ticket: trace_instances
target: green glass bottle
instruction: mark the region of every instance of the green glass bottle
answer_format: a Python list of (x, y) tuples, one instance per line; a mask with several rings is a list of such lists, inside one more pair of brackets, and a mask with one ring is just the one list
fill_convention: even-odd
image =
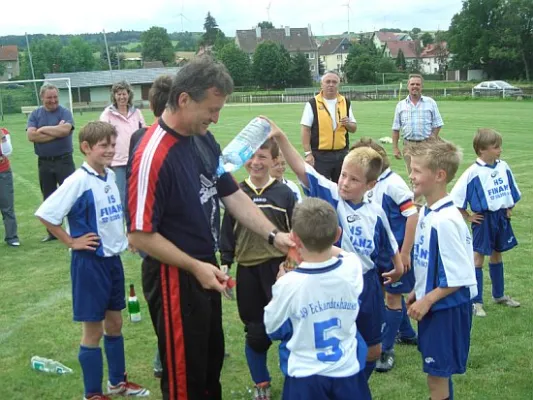
[(130, 291), (128, 301), (128, 312), (130, 317), (130, 321), (133, 322), (137, 322), (141, 321), (140, 303), (139, 302), (135, 293), (134, 285), (130, 283)]

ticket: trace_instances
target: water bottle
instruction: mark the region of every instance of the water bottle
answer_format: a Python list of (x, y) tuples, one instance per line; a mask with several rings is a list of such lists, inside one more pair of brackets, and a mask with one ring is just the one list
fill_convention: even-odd
[(130, 283), (130, 291), (128, 299), (128, 312), (130, 317), (130, 321), (133, 322), (137, 322), (141, 321), (140, 303), (139, 302), (135, 293), (134, 285)]
[(257, 117), (248, 123), (248, 125), (223, 149), (217, 170), (218, 177), (226, 172), (230, 173), (234, 172), (244, 165), (245, 162), (250, 159), (253, 155), (267, 139), (271, 129), (270, 125), (266, 119)]
[(38, 356), (33, 356), (31, 359), (31, 366), (33, 370), (50, 373), (55, 373), (60, 375), (74, 372), (72, 370), (59, 362), (54, 360), (45, 358)]

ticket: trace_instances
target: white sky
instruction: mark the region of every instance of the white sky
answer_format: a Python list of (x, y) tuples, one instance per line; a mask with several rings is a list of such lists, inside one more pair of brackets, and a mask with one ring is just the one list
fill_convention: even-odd
[(55, 0), (51, 1), (33, 0), (24, 0), (23, 4), (13, 1), (2, 1), (1, 11), (0, 36), (41, 33), (59, 34), (94, 33), (104, 29), (108, 32), (121, 30), (146, 30), (152, 26), (164, 26), (169, 32), (182, 31), (182, 13), (183, 15), (183, 31), (201, 31), (207, 11), (211, 11), (221, 29), (229, 36), (234, 36), (237, 29), (250, 29), (259, 22), (268, 19), (267, 7), (270, 3), (270, 19), (275, 26), (307, 27), (310, 23), (314, 35), (337, 34), (347, 30), (348, 26), (348, 1), (350, 5), (350, 31), (355, 32), (376, 30), (383, 27), (407, 29), (418, 27), (424, 30), (448, 29), (453, 15), (461, 10), (462, 0), (307, 0), (151, 0), (142, 2), (138, 0), (93, 0), (89, 1)]

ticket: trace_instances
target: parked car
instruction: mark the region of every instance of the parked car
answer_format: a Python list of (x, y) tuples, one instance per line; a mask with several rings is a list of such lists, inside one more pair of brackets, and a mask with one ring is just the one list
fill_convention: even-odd
[(474, 96), (496, 96), (500, 97), (519, 96), (523, 96), (523, 92), (522, 89), (515, 87), (504, 81), (485, 81), (477, 85), (473, 88), (473, 92)]
[(24, 85), (22, 84), (12, 83), (8, 83), (10, 84), (6, 84), (5, 87), (9, 89), (13, 89), (24, 88)]

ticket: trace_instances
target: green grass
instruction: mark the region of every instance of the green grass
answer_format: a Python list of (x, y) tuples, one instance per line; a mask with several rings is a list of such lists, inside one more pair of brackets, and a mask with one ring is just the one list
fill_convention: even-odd
[[(81, 334), (81, 325), (72, 322), (68, 252), (59, 242), (40, 244), (45, 231), (33, 214), (41, 202), (33, 145), (26, 141), (24, 116), (10, 114), (2, 124), (11, 131), (15, 150), (12, 159), (15, 182), (15, 201), (22, 247), (15, 249), (0, 244), (0, 291), (4, 298), (0, 315), (0, 380), (3, 384), (1, 399), (80, 399), (82, 394), (81, 372), (77, 359), (78, 346)], [(474, 160), (471, 139), (476, 128), (488, 126), (498, 129), (504, 136), (503, 158), (511, 164), (524, 198), (513, 213), (514, 229), (521, 246), (504, 256), (506, 264), (506, 292), (522, 302), (522, 307), (508, 310), (490, 303), (490, 279), (486, 279), (485, 289), (488, 315), (485, 319), (475, 319), (472, 332), (472, 342), (467, 374), (454, 379), (457, 399), (502, 400), (532, 399), (533, 343), (533, 299), (531, 286), (532, 234), (532, 189), (530, 132), (533, 121), (533, 105), (526, 102), (460, 102), (446, 101), (439, 105), (446, 124), (441, 134), (463, 147), (466, 155), (460, 173)], [(397, 367), (387, 375), (373, 374), (371, 388), (375, 399), (410, 400), (428, 398), (420, 356), (414, 347), (397, 346)], [(222, 374), (224, 399), (249, 399), (250, 380), (243, 352), (244, 337), (235, 302), (224, 301), (224, 321), (227, 347), (231, 357), (226, 360)], [(152, 377), (152, 361), (156, 342), (146, 305), (142, 302), (143, 322), (136, 324), (129, 323), (125, 316), (124, 331), (128, 371), (132, 379), (150, 388), (154, 394), (151, 398), (160, 399), (159, 382)], [(299, 123), (303, 105), (229, 106), (224, 109), (219, 123), (213, 130), (221, 145), (225, 145), (254, 115), (263, 114), (273, 118), (290, 136), (294, 143), (299, 143)], [(356, 137), (364, 135), (376, 138), (389, 136), (395, 102), (356, 102), (353, 106), (359, 125)], [(41, 374), (31, 370), (29, 361), (32, 354), (58, 359), (75, 370), (74, 374), (66, 376)], [(138, 257), (127, 253), (123, 257), (127, 283), (133, 282), (141, 292), (140, 262)], [(282, 379), (277, 364), (277, 346), (273, 346), (269, 356), (269, 364), (273, 379), (274, 399), (280, 398)], [(87, 113), (82, 116), (75, 115), (77, 128), (98, 117), (99, 113)], [(392, 160), (393, 168), (405, 177), (403, 161)], [(76, 151), (76, 163), (80, 164), (81, 158)], [(147, 121), (153, 120), (146, 112)]]

